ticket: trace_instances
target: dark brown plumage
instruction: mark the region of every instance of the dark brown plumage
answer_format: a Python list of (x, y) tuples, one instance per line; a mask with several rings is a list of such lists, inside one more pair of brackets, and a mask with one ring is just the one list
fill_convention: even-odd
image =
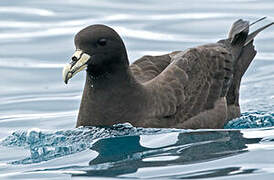
[(222, 128), (227, 121), (240, 116), (239, 97), (239, 90), (241, 79), (256, 54), (253, 44), (254, 37), (261, 31), (272, 24), (265, 26), (254, 33), (249, 34), (249, 25), (248, 21), (238, 20), (233, 24), (228, 38), (214, 43), (201, 46), (160, 56), (145, 56), (139, 59), (129, 66), (126, 50), (122, 40), (116, 32), (107, 26), (101, 25), (96, 25), (90, 26), (80, 31), (75, 38), (75, 43), (77, 51), (71, 64), (64, 69), (64, 76), (65, 82), (84, 67), (87, 67), (87, 76), (81, 104), (78, 117), (77, 126), (108, 126), (119, 123), (130, 122), (133, 126), (153, 127), (198, 128)]

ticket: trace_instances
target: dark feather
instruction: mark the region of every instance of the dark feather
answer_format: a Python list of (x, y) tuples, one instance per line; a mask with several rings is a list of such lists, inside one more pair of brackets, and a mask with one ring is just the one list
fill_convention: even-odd
[[(250, 22), (239, 19), (232, 26), (227, 39), (221, 40), (217, 42), (196, 47), (159, 56), (145, 56), (139, 59), (129, 66), (125, 48), (123, 43), (119, 36), (115, 31), (108, 27), (100, 25), (87, 27), (84, 34), (79, 33), (80, 38), (79, 43), (80, 45), (88, 39), (97, 42), (97, 36), (101, 37), (105, 36), (114, 42), (108, 48), (101, 47), (99, 48), (88, 46), (84, 48), (93, 52), (99, 51), (91, 57), (98, 58), (92, 62), (87, 71), (87, 79), (83, 95), (78, 118), (77, 126), (111, 125), (118, 123), (129, 122), (135, 126), (152, 127), (203, 128), (222, 128), (227, 121), (233, 118), (240, 116), (239, 97), (239, 90), (242, 77), (250, 64), (256, 55), (256, 51), (253, 44), (255, 36), (260, 32), (274, 23), (271, 23), (249, 34)], [(100, 67), (97, 69), (108, 69), (101, 73), (104, 75), (95, 78), (89, 75), (94, 71), (94, 67)], [(252, 25), (266, 18), (262, 18), (251, 24)], [(101, 53), (105, 51), (109, 53)]]

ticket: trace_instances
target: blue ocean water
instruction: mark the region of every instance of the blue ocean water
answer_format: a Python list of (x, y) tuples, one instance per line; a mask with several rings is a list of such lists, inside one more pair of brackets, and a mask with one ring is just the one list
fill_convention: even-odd
[[(143, 55), (155, 55), (177, 50), (181, 50), (205, 43), (215, 42), (219, 39), (226, 37), (232, 22), (241, 17), (253, 21), (266, 15), (265, 24), (274, 21), (274, 2), (270, 0), (240, 0), (220, 1), (216, 0), (168, 1), (158, 0), (144, 1), (78, 0), (41, 1), (27, 0), (4, 1), (0, 2), (0, 113), (0, 179), (166, 179), (274, 179), (274, 72), (274, 26), (259, 35), (255, 42), (258, 53), (242, 80), (240, 101), (243, 116), (228, 123), (224, 129), (210, 130), (159, 129), (134, 127), (129, 124), (119, 124), (109, 127), (74, 128), (84, 82), (84, 73), (78, 74), (67, 86), (63, 83), (61, 74), (63, 65), (68, 62), (74, 50), (73, 39), (75, 33), (84, 27), (96, 23), (107, 24), (119, 32), (124, 40), (131, 62)], [(261, 23), (251, 29), (260, 28)]]

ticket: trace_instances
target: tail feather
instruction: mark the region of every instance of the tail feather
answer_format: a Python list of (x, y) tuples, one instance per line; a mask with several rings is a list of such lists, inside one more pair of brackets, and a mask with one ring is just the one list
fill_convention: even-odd
[(232, 24), (232, 25), (230, 30), (228, 38), (231, 39), (231, 42), (236, 38), (237, 34), (241, 33), (242, 32), (247, 30), (248, 32), (249, 28), (249, 22), (247, 21), (245, 21), (241, 19), (240, 19), (236, 21)]
[(253, 43), (253, 41), (250, 41), (242, 50), (242, 52), (237, 63), (235, 67), (235, 71), (233, 77), (232, 83), (228, 91), (227, 96), (227, 104), (229, 105), (233, 104), (239, 106), (239, 102), (238, 104), (239, 98), (239, 90), (242, 76), (246, 71), (248, 67), (254, 58), (257, 52), (256, 51), (254, 48)]
[(249, 34), (246, 40), (245, 45), (249, 44), (249, 42), (251, 42), (256, 36), (257, 35), (262, 31), (267, 28), (274, 24), (274, 22), (273, 22), (271, 23), (270, 23), (264, 26)]
[(249, 32), (249, 23), (248, 21), (244, 21), (241, 19), (240, 19), (233, 23), (233, 24), (229, 33), (229, 37), (231, 45), (233, 46), (237, 46), (237, 48), (243, 46), (245, 42)]
[(231, 28), (228, 39), (224, 41), (228, 48), (230, 48), (234, 59), (234, 67), (233, 78), (230, 87), (226, 96), (227, 101), (228, 115), (228, 120), (230, 120), (239, 116), (240, 116), (239, 97), (239, 90), (242, 77), (248, 68), (250, 64), (256, 55), (256, 51), (253, 44), (255, 38), (260, 32), (274, 24), (274, 22), (268, 24), (262, 27), (251, 33), (249, 33), (249, 27), (254, 24), (265, 19), (264, 17), (250, 24), (248, 21), (239, 20), (234, 23)]
[[(239, 39), (239, 34), (244, 32), (248, 34), (249, 30), (249, 26), (250, 27), (255, 24), (267, 18), (265, 17), (263, 17), (255, 21), (250, 24), (249, 23), (248, 21), (243, 21), (245, 20), (240, 19), (234, 22), (230, 30), (229, 34), (228, 39), (232, 39), (231, 40), (232, 45), (234, 40), (235, 42), (238, 37)], [(261, 30), (259, 30), (259, 32), (266, 28), (271, 25), (267, 25), (267, 27), (263, 27), (263, 29)], [(248, 42), (244, 43), (247, 44), (248, 44)], [(254, 38), (256, 36), (255, 34)], [(257, 32), (256, 34), (258, 34)]]
[(251, 26), (257, 23), (258, 22), (262, 21), (263, 20), (267, 18), (265, 17), (263, 17), (251, 23), (249, 26)]
[[(234, 69), (235, 74), (239, 74), (243, 75), (247, 69), (249, 64), (250, 64), (254, 57), (252, 56), (248, 56), (249, 54), (253, 54), (253, 51), (255, 51), (253, 44), (254, 39), (260, 32), (274, 24), (274, 22), (268, 24), (258, 29), (251, 33), (249, 33), (249, 27), (265, 19), (267, 17), (263, 17), (250, 24), (249, 23), (248, 21), (243, 21), (245, 20), (240, 19), (233, 23), (233, 24), (229, 33), (229, 37), (226, 42), (230, 42), (228, 46), (230, 47), (234, 60), (234, 65), (235, 63)], [(249, 59), (245, 57), (242, 56), (246, 56), (250, 57)], [(245, 64), (245, 66), (241, 66), (241, 64)], [(243, 67), (241, 68), (239, 70), (239, 67)], [(237, 77), (240, 78), (242, 77)]]
[(248, 68), (250, 64), (254, 58), (257, 52), (254, 47), (253, 42), (255, 40), (251, 40), (249, 43), (244, 46), (241, 53), (238, 61), (236, 65), (237, 66), (235, 70), (235, 77), (239, 79), (241, 79), (244, 74)]

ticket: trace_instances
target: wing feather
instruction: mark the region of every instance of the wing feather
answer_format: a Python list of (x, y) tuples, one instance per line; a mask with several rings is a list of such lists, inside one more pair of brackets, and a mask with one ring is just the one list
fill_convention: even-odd
[(160, 74), (170, 63), (171, 62), (171, 58), (170, 54), (164, 54), (166, 55), (156, 56), (144, 56), (136, 61), (132, 64), (131, 63), (130, 68), (135, 78), (142, 83), (150, 80), (154, 78)]
[(216, 43), (214, 44), (210, 44), (189, 49), (185, 51), (177, 53), (176, 55), (171, 58), (170, 63), (159, 75), (143, 84), (150, 90), (152, 99), (151, 104), (154, 108), (153, 114), (157, 117), (164, 117), (168, 116), (173, 117), (172, 121), (175, 123), (181, 122), (193, 117), (202, 112), (213, 108), (216, 101), (222, 97), (226, 96), (232, 76), (233, 59), (231, 55), (222, 44)]

